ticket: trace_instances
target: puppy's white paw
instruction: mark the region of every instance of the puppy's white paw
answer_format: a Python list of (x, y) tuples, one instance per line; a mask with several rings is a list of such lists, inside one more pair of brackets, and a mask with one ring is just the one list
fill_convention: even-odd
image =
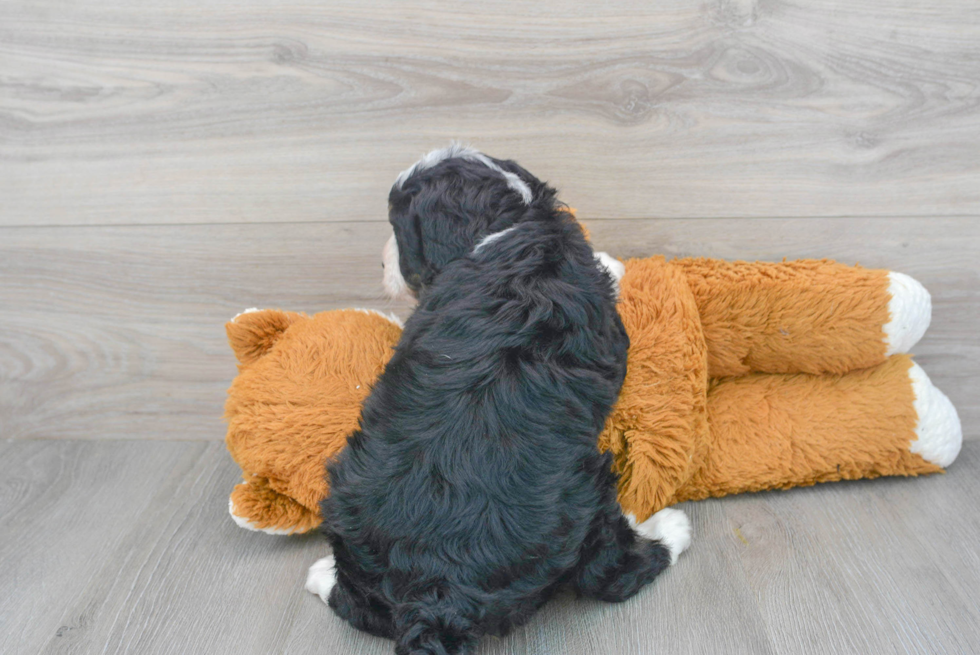
[(335, 565), (334, 557), (331, 555), (317, 561), (310, 567), (305, 586), (306, 590), (314, 594), (319, 596), (325, 604), (328, 600), (330, 592), (336, 581), (334, 569)]
[(676, 563), (679, 555), (688, 548), (691, 542), (691, 522), (683, 511), (670, 508), (664, 508), (636, 527), (637, 533), (647, 538), (661, 542), (669, 550), (671, 557), (671, 564)]

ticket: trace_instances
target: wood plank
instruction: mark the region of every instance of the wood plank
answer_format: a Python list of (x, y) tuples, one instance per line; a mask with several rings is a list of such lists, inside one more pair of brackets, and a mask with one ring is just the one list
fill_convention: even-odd
[(311, 550), (325, 548), (316, 538), (276, 539), (239, 529), (227, 515), (227, 496), (240, 475), (220, 444), (188, 444), (203, 452), (177, 475), (170, 475), (154, 496), (154, 503), (123, 531), (124, 540), (99, 569), (92, 583), (72, 602), (63, 606), (60, 623), (83, 628), (48, 640), (42, 653), (146, 653), (237, 652), (276, 653), (298, 605), (307, 599), (301, 590)]
[(239, 476), (221, 444), (201, 442), (77, 442), (61, 440), (7, 442), (2, 463), (5, 484), (12, 479), (26, 492), (2, 501), (0, 508), (0, 574), (4, 591), (0, 600), (0, 651), (14, 653), (101, 653), (274, 652), (293, 608), (302, 600), (303, 565), (310, 556), (303, 548), (314, 545), (312, 539), (276, 540), (242, 531), (227, 517), (227, 495)]
[[(0, 445), (0, 652), (85, 653), (167, 655), (192, 652), (257, 654), (302, 652), (391, 653), (392, 643), (356, 632), (301, 587), (307, 566), (327, 551), (321, 537), (272, 537), (239, 529), (226, 516), (226, 498), (238, 475), (219, 443), (172, 442), (6, 441)], [(479, 654), (529, 653), (641, 653), (974, 652), (980, 647), (980, 606), (974, 590), (980, 575), (980, 559), (972, 546), (980, 537), (980, 518), (975, 501), (980, 490), (980, 444), (970, 443), (948, 475), (836, 484), (684, 504), (696, 527), (693, 545), (680, 561), (634, 599), (616, 606), (560, 596), (508, 638), (484, 640)]]
[(2, 443), (0, 463), (0, 590), (0, 652), (13, 653), (39, 652), (40, 646), (52, 640), (71, 640), (92, 625), (94, 608), (82, 608), (73, 619), (63, 617), (62, 612), (86, 593), (88, 588), (106, 581), (103, 575), (130, 560), (131, 531), (142, 515), (153, 511), (162, 498), (156, 495), (171, 477), (184, 475), (202, 453), (210, 449), (217, 452), (217, 444), (195, 443), (91, 443), (67, 441), (8, 441)]
[(0, 225), (27, 225), (384, 220), (385, 199), (394, 175), (425, 151), (459, 137), (496, 155), (515, 159), (560, 186), (569, 202), (590, 215), (614, 218), (664, 217), (977, 215), (980, 211), (980, 8), (975, 1), (875, 0), (657, 2), (551, 3), (537, 10), (518, 0), (471, 4), (340, 1), (270, 6), (257, 0), (236, 3), (234, 13), (217, 0), (156, 6), (130, 0), (101, 0), (84, 3), (14, 0), (0, 6)]
[[(391, 230), (379, 222), (325, 224), (169, 226), (0, 229), (0, 397), (0, 435), (19, 438), (222, 439), (225, 429), (220, 419), (225, 390), (237, 370), (224, 336), (223, 322), (246, 307), (259, 306), (314, 312), (332, 308), (367, 306), (408, 315), (408, 306), (384, 300), (380, 286), (380, 249)], [(625, 257), (657, 253), (774, 260), (786, 257), (834, 257), (846, 263), (897, 268), (920, 279), (934, 293), (934, 324), (916, 350), (923, 367), (959, 408), (967, 439), (980, 439), (980, 341), (974, 328), (980, 321), (980, 222), (975, 219), (846, 219), (813, 220), (723, 219), (712, 220), (586, 221), (598, 247)]]
[[(619, 604), (577, 599), (567, 592), (550, 602), (525, 625), (503, 639), (489, 638), (480, 643), (479, 655), (504, 655), (514, 653), (583, 655), (593, 653), (616, 653), (624, 655), (658, 652), (701, 654), (719, 653), (754, 654), (775, 653), (751, 591), (746, 582), (736, 552), (726, 543), (724, 548), (717, 548), (728, 535), (722, 506), (705, 503), (687, 506), (697, 531), (698, 556), (680, 560), (678, 565), (662, 574), (651, 586), (629, 601)], [(302, 653), (320, 649), (326, 652), (355, 652), (358, 645), (363, 644), (367, 653), (390, 653), (391, 642), (363, 635), (334, 617), (324, 618), (324, 606), (316, 604), (303, 606), (286, 641), (286, 652)]]
[(777, 652), (789, 652), (802, 648), (810, 652), (909, 652), (954, 653), (976, 652), (980, 647), (980, 599), (976, 592), (980, 571), (980, 559), (970, 543), (980, 526), (976, 503), (980, 488), (976, 472), (980, 462), (977, 444), (971, 442), (946, 476), (834, 483), (811, 488), (725, 499), (726, 515), (738, 537), (730, 541), (740, 552), (746, 576), (754, 592)]

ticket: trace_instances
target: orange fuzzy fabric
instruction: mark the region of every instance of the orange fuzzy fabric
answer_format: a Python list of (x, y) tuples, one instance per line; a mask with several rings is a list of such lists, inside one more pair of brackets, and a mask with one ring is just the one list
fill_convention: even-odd
[[(886, 358), (882, 327), (888, 320), (888, 272), (848, 267), (824, 260), (768, 264), (654, 257), (628, 261), (620, 287), (620, 312), (631, 339), (627, 376), (619, 399), (597, 444), (613, 453), (622, 506), (642, 520), (664, 507), (683, 500), (852, 478), (929, 473), (942, 470), (909, 451), (916, 423), (908, 356)], [(398, 341), (400, 328), (382, 316), (358, 310), (337, 310), (312, 316), (271, 310), (243, 314), (225, 326), (240, 365), (226, 405), (228, 449), (246, 478), (231, 494), (232, 513), (253, 528), (299, 533), (319, 524), (319, 502), (328, 493), (324, 464), (343, 447), (358, 421), (360, 406)]]
[(840, 373), (876, 365), (884, 361), (886, 349), (882, 327), (888, 322), (888, 272), (841, 265), (829, 260), (800, 260), (780, 263), (734, 262), (697, 258), (675, 260), (670, 263), (682, 270), (697, 303), (705, 339), (709, 344), (709, 373), (713, 378), (742, 375), (752, 372), (782, 373), (805, 372), (814, 374)]
[[(231, 499), (241, 516), (247, 516), (255, 527), (285, 529), (303, 532), (319, 524), (319, 503), (328, 492), (324, 463), (345, 445), (347, 436), (356, 428), (361, 405), (372, 383), (380, 374), (401, 334), (399, 327), (380, 315), (356, 310), (320, 313), (312, 317), (279, 311), (245, 313), (225, 326), (239, 362), (239, 373), (229, 390), (224, 414), (228, 424), (226, 440), (228, 451), (245, 473), (245, 482), (239, 485)], [(272, 493), (285, 497), (279, 501)]]
[(712, 435), (699, 467), (672, 498), (672, 503), (770, 488), (788, 488), (844, 479), (876, 478), (885, 475), (916, 475), (943, 470), (909, 451), (909, 443), (915, 440), (917, 416), (913, 406), (914, 397), (907, 373), (912, 364), (910, 357), (897, 354), (879, 366), (840, 375), (817, 376), (806, 374), (774, 375), (758, 374), (713, 381), (708, 396), (708, 421)]
[(630, 337), (627, 372), (619, 399), (598, 441), (600, 449), (613, 451), (615, 467), (620, 474), (619, 499), (625, 511), (645, 518), (651, 508), (666, 506), (677, 487), (686, 482), (700, 465), (699, 455), (704, 452), (708, 434), (706, 400), (708, 351), (702, 334), (697, 305), (681, 270), (658, 257), (627, 262), (625, 276), (621, 279), (619, 311)]

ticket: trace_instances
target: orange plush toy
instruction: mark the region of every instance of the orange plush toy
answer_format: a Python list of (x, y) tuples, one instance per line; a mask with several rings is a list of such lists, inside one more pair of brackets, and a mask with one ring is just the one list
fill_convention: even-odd
[[(920, 284), (903, 274), (845, 266), (828, 261), (796, 261), (775, 264), (656, 258), (629, 260), (620, 283), (620, 312), (631, 339), (627, 374), (618, 403), (596, 445), (612, 452), (620, 480), (619, 499), (625, 511), (642, 521), (663, 507), (687, 500), (837, 480), (939, 472), (954, 461), (963, 439), (956, 410), (906, 353), (923, 335), (931, 316), (929, 295)], [(341, 450), (357, 424), (361, 403), (382, 370), (401, 332), (397, 319), (367, 310), (338, 310), (310, 316), (274, 310), (252, 311), (237, 316), (225, 327), (240, 366), (226, 405), (228, 449), (245, 475), (230, 497), (230, 514), (240, 526), (276, 534), (305, 533), (320, 524), (319, 503), (329, 493), (324, 462)]]

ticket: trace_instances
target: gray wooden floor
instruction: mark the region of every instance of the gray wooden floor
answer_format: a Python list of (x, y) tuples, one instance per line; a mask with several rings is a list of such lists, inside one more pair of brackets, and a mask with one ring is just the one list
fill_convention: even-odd
[(618, 256), (699, 255), (738, 259), (821, 257), (904, 271), (922, 280), (934, 296), (934, 325), (916, 349), (917, 359), (959, 408), (967, 444), (947, 476), (843, 484), (689, 504), (697, 531), (692, 550), (653, 586), (620, 607), (560, 598), (510, 638), (484, 643), (482, 653), (980, 653), (980, 174), (980, 5), (974, 0), (685, 0), (528, 3), (524, 0), (452, 3), (435, 0), (326, 0), (316, 3), (210, 0), (6, 0), (0, 4), (0, 653), (388, 653), (392, 645), (352, 631), (302, 588), (306, 567), (325, 551), (317, 538), (274, 538), (239, 530), (226, 516), (226, 498), (239, 476), (222, 443), (221, 407), (236, 366), (224, 338), (223, 321), (250, 305), (312, 311), (354, 305), (406, 311), (380, 297), (379, 271), (388, 184), (422, 152), (457, 138), (521, 163), (553, 183), (588, 223), (597, 246)]
[[(302, 587), (307, 566), (327, 552), (320, 537), (275, 537), (240, 530), (226, 515), (227, 494), (239, 475), (219, 442), (12, 440), (0, 443), (0, 487), (0, 653), (239, 653), (389, 653), (392, 643), (357, 633)], [(633, 599), (619, 606), (559, 597), (508, 638), (485, 640), (479, 653), (583, 654), (588, 653), (967, 653), (980, 651), (980, 514), (980, 443), (970, 442), (949, 474), (919, 479), (886, 479), (742, 496), (684, 505), (694, 522), (694, 544), (673, 568)]]

